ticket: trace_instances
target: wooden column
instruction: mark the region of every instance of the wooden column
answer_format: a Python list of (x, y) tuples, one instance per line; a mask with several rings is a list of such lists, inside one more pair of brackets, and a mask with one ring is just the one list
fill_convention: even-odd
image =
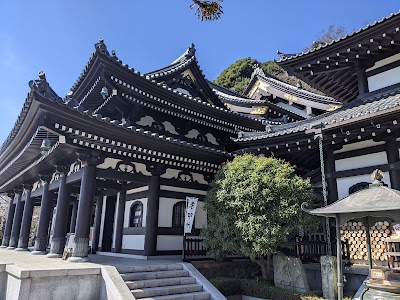
[(117, 216), (115, 232), (115, 248), (114, 252), (120, 253), (122, 248), (123, 228), (125, 209), (126, 193), (126, 189), (120, 191), (118, 201), (118, 205)]
[(333, 173), (334, 175), (335, 169), (335, 161), (333, 151), (333, 149), (325, 149), (325, 167), (327, 186), (328, 200), (328, 204), (334, 203), (334, 202), (338, 200), (338, 196), (337, 183), (336, 178), (332, 178)]
[(15, 251), (27, 251), (28, 249), (29, 237), (30, 235), (32, 219), (34, 207), (34, 203), (35, 199), (31, 197), (31, 192), (32, 186), (24, 186), (24, 188), (26, 192), (26, 196), (23, 214), (20, 234), (18, 243), (18, 247)]
[(14, 216), (16, 205), (13, 203), (15, 198), (12, 200), (10, 200), (7, 216), (6, 222), (5, 224), (2, 242), (1, 248), (5, 248), (9, 246), (10, 239), (12, 227)]
[(400, 190), (400, 170), (396, 169), (392, 169), (393, 164), (399, 161), (400, 160), (399, 153), (399, 149), (397, 143), (395, 139), (390, 139), (392, 140), (386, 140), (386, 151), (388, 163), (390, 167), (389, 173), (391, 185), (391, 188), (398, 190)]
[(79, 199), (75, 198), (73, 203), (72, 206), (73, 206), (72, 209), (71, 219), (70, 228), (69, 232), (71, 233), (75, 233), (76, 223), (77, 214), (78, 208), (78, 200)]
[(72, 261), (79, 261), (86, 258), (88, 256), (89, 248), (89, 236), (94, 199), (96, 176), (96, 166), (100, 161), (97, 155), (86, 156), (80, 155), (84, 160), (83, 172), (82, 177), (79, 200), (75, 232), (75, 241), (72, 256), (69, 260)]
[(357, 71), (358, 88), (359, 92), (359, 96), (369, 92), (368, 83), (366, 72), (366, 67), (358, 62), (356, 62), (355, 67)]
[(41, 176), (43, 187), (40, 211), (35, 243), (34, 250), (31, 254), (46, 254), (48, 239), (49, 226), (52, 215), (53, 201), (52, 193), (49, 190), (49, 186), (50, 176)]
[(22, 199), (22, 191), (16, 191), (16, 205), (12, 227), (12, 228), (9, 245), (8, 249), (13, 249), (17, 248), (20, 233), (24, 207), (25, 203)]
[(93, 233), (92, 248), (94, 252), (98, 251), (99, 238), (100, 234), (101, 219), (102, 213), (103, 201), (103, 197), (101, 196), (102, 197), (97, 197), (96, 205), (95, 220)]
[(156, 255), (157, 249), (157, 235), (158, 225), (159, 205), (160, 183), (160, 175), (164, 173), (166, 169), (158, 168), (154, 168), (151, 170), (152, 176), (150, 180), (149, 188), (148, 193), (147, 210), (146, 219), (145, 236), (144, 253), (145, 256), (152, 256)]
[(70, 199), (69, 189), (66, 183), (66, 167), (57, 166), (56, 169), (60, 174), (59, 181), (59, 187), (56, 207), (56, 211), (54, 223), (54, 229), (50, 249), (50, 253), (46, 256), (51, 257), (61, 257), (64, 249), (68, 218), (68, 211)]

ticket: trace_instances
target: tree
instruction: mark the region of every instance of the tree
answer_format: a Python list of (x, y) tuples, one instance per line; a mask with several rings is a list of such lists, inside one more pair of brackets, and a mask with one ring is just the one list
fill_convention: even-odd
[(305, 202), (310, 203), (313, 198), (313, 190), (310, 182), (296, 175), (292, 166), (288, 163), (282, 160), (270, 157), (258, 157), (248, 154), (236, 157), (233, 161), (226, 163), (216, 175), (213, 181), (205, 199), (205, 207), (208, 219), (208, 226), (203, 230), (204, 244), (210, 256), (216, 259), (220, 259), (227, 255), (237, 254), (246, 256), (260, 264), (264, 278), (272, 279), (270, 275), (272, 255), (278, 251), (278, 247), (288, 244), (288, 236), (295, 231), (304, 219), (304, 214), (301, 210), (301, 204)]
[(196, 9), (196, 13), (195, 13), (198, 17), (199, 19), (208, 21), (212, 20), (216, 20), (220, 18), (223, 13), (221, 4), (219, 3), (223, 1), (223, 0), (210, 1), (202, 0), (193, 0), (193, 4), (189, 7), (192, 9)]
[(306, 48), (305, 50), (317, 49), (318, 48), (335, 40), (337, 40), (345, 36), (347, 33), (346, 29), (342, 26), (329, 25), (328, 29), (320, 31), (316, 38), (316, 41), (313, 42), (311, 46)]

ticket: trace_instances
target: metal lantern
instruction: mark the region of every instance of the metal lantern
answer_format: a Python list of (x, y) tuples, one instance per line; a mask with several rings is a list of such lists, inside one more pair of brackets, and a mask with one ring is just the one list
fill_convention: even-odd
[(106, 86), (104, 86), (101, 90), (101, 92), (100, 92), (103, 98), (104, 99), (106, 99), (107, 98), (109, 94), (108, 90)]
[(47, 138), (46, 138), (42, 141), (41, 148), (40, 146), (41, 153), (42, 155), (46, 155), (49, 151), (51, 148), (51, 141)]

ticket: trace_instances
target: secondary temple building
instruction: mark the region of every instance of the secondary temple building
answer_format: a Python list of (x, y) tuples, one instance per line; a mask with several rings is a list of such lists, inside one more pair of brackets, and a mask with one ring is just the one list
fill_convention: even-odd
[[(395, 14), (372, 25), (317, 49), (295, 55), (281, 55), (279, 63), (284, 69), (325, 94), (312, 93), (280, 81), (256, 68), (244, 95), (238, 94), (208, 81), (203, 75), (196, 58), (193, 44), (171, 65), (147, 74), (141, 74), (122, 62), (113, 51), (109, 51), (103, 40), (95, 45), (95, 50), (77, 81), (65, 97), (59, 97), (41, 71), (38, 79), (29, 82), (30, 90), (17, 121), (0, 151), (0, 191), (14, 198), (9, 207), (2, 246), (17, 250), (27, 250), (34, 206), (40, 207), (40, 211), (33, 252), (56, 257), (62, 254), (68, 232), (74, 234), (72, 260), (87, 257), (90, 245), (93, 251), (114, 252), (147, 256), (181, 254), (182, 248), (185, 202), (187, 195), (200, 199), (191, 236), (198, 236), (207, 221), (206, 213), (202, 208), (208, 186), (221, 164), (243, 153), (280, 157), (292, 163), (299, 175), (310, 177), (317, 190), (321, 187), (321, 173), (327, 176), (328, 204), (366, 186), (372, 169), (379, 168), (386, 172), (385, 183), (395, 189), (400, 189), (399, 135), (400, 87), (400, 14)], [(321, 156), (326, 166), (321, 172)]]

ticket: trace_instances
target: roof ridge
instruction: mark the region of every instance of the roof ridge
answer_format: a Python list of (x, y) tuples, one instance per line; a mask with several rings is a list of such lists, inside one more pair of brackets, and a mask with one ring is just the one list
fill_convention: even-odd
[(308, 49), (307, 51), (303, 51), (294, 55), (290, 54), (286, 57), (282, 52), (280, 55), (280, 59), (277, 61), (278, 63), (283, 62), (312, 53), (331, 45), (339, 42), (357, 34), (363, 32), (368, 29), (382, 23), (395, 17), (400, 15), (400, 9), (398, 12), (392, 13), (388, 16), (381, 19), (371, 24), (367, 24), (366, 26), (354, 31), (349, 34), (345, 35), (345, 36), (335, 40), (332, 40), (331, 42), (321, 45), (314, 49)]

